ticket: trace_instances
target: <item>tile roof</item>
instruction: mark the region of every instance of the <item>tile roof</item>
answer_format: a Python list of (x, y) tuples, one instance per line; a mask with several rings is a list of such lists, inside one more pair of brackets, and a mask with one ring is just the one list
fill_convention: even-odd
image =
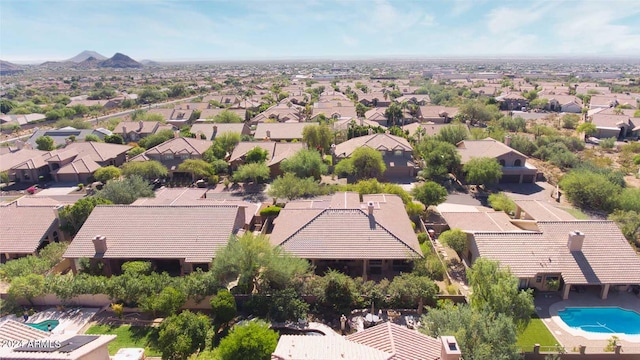
[(511, 223), (509, 216), (503, 212), (487, 211), (482, 211), (464, 212), (458, 211), (450, 212), (442, 211), (441, 214), (450, 228), (457, 228), (467, 232), (490, 231), (496, 232), (515, 231), (521, 231), (521, 229)]
[(216, 249), (225, 245), (230, 235), (239, 229), (236, 226), (238, 215), (244, 219), (243, 209), (233, 205), (135, 206), (99, 206), (95, 208), (63, 256), (67, 258), (95, 257), (96, 253), (92, 240), (98, 235), (106, 236), (107, 250), (103, 257), (108, 258), (152, 259), (154, 258), (183, 259), (187, 262), (210, 262), (214, 256)]
[(459, 113), (459, 109), (456, 107), (434, 106), (428, 105), (426, 106), (420, 106), (420, 112), (422, 118), (438, 118), (436, 117), (442, 118), (446, 112), (447, 117), (452, 118)]
[(212, 142), (208, 140), (203, 140), (185, 137), (179, 137), (177, 138), (173, 138), (148, 150), (143, 153), (144, 155), (157, 154), (155, 155), (170, 154), (188, 154), (200, 156), (212, 145)]
[[(296, 122), (292, 123), (258, 123), (254, 135), (254, 139), (266, 139), (268, 138), (278, 140), (287, 140), (302, 139), (303, 135), (302, 134), (305, 126), (314, 125), (318, 125), (318, 123), (300, 122)], [(267, 136), (267, 131), (270, 131), (270, 136)]]
[(35, 252), (43, 239), (48, 233), (52, 229), (58, 226), (58, 221), (54, 210), (57, 206), (45, 205), (40, 206), (18, 205), (17, 201), (9, 204), (0, 206), (0, 252), (5, 253), (13, 253), (30, 254)]
[(380, 126), (385, 129), (387, 127), (377, 122), (365, 119), (344, 119), (342, 120), (338, 120), (332, 123), (333, 129), (336, 130), (347, 130), (349, 127), (352, 121), (357, 125), (361, 126), (365, 126), (376, 127)]
[(90, 156), (92, 160), (98, 163), (109, 161), (130, 150), (132, 147), (128, 145), (115, 144), (98, 142), (76, 142), (66, 145), (63, 151), (74, 151), (78, 154), (78, 158)]
[(4, 322), (0, 323), (0, 340), (6, 340), (4, 341), (13, 340), (20, 341), (39, 340), (47, 338), (51, 333), (39, 330), (35, 328), (13, 320), (7, 320)]
[[(561, 273), (565, 282), (572, 284), (640, 284), (640, 259), (624, 237), (614, 222), (601, 220), (574, 220), (572, 221), (539, 221), (538, 226), (541, 232), (512, 232), (508, 233), (486, 232), (478, 232), (474, 234), (474, 242), (480, 256), (500, 261), (503, 266), (508, 266), (517, 277), (534, 277), (539, 273)], [(570, 231), (581, 231), (585, 236), (582, 251), (570, 251), (567, 245)]]
[(283, 246), (285, 250), (299, 257), (311, 259), (404, 259), (422, 256), (417, 239), (400, 198), (394, 195), (387, 195), (366, 199), (374, 202), (373, 216), (369, 216), (366, 202), (362, 205), (359, 201), (355, 204), (354, 198), (360, 197), (357, 193), (336, 193), (330, 202), (300, 202), (300, 204), (289, 203), (274, 221), (274, 230), (270, 236), (271, 244)]
[(255, 141), (251, 142), (240, 142), (235, 148), (229, 159), (229, 162), (237, 161), (243, 159), (247, 152), (257, 147), (258, 147), (267, 151), (267, 165), (271, 166), (279, 163), (283, 160), (292, 156), (299, 151), (306, 148), (306, 144), (300, 142), (294, 143), (267, 141)]
[(356, 342), (350, 341), (340, 336), (315, 336), (293, 335), (282, 335), (279, 340), (276, 348), (272, 355), (271, 359), (276, 360), (333, 360), (337, 359), (350, 360), (392, 360), (392, 354)]
[(206, 109), (202, 110), (200, 117), (200, 119), (212, 119), (217, 115), (223, 112), (224, 111), (228, 111), (235, 114), (239, 116), (244, 120), (246, 115), (246, 110), (244, 109), (233, 109), (217, 108), (214, 108), (210, 109)]
[(372, 148), (376, 150), (384, 150), (388, 151), (401, 150), (407, 152), (412, 152), (413, 148), (406, 139), (396, 136), (384, 133), (379, 133), (353, 138), (337, 145), (336, 144), (335, 154), (340, 157), (350, 157), (353, 152), (357, 149), (364, 146)]
[(38, 159), (48, 155), (50, 153), (43, 151), (31, 149), (22, 149), (20, 150), (7, 152), (0, 154), (0, 171), (7, 171), (13, 167), (25, 162), (33, 158)]
[(86, 156), (75, 160), (70, 163), (65, 165), (58, 169), (53, 172), (55, 174), (92, 174), (98, 169), (102, 167), (99, 164), (92, 160), (90, 156)]
[(153, 134), (159, 131), (160, 122), (154, 121), (132, 121), (128, 122), (122, 122), (118, 123), (112, 132), (115, 134), (122, 134), (126, 127), (127, 133), (131, 132), (135, 132), (139, 134), (148, 135)]
[(169, 188), (163, 187), (155, 191), (155, 197), (151, 198), (140, 198), (130, 205), (136, 206), (141, 205), (165, 205), (184, 204), (185, 201), (191, 201), (199, 199), (203, 197), (207, 191), (207, 189), (197, 188)]
[(461, 161), (463, 164), (467, 162), (472, 158), (477, 157), (485, 157), (496, 158), (509, 153), (514, 153), (527, 159), (527, 156), (508, 146), (503, 143), (491, 138), (487, 138), (482, 140), (463, 140), (457, 144), (459, 154), (461, 155)]
[(196, 135), (201, 133), (207, 136), (207, 140), (213, 140), (215, 136), (219, 134), (228, 133), (249, 134), (250, 130), (246, 123), (209, 123), (199, 122), (201, 123), (196, 123), (192, 126), (190, 131)]
[(363, 331), (348, 335), (345, 339), (361, 344), (365, 345), (394, 355), (389, 359), (398, 360), (434, 360), (440, 358), (442, 349), (442, 342), (438, 339), (422, 334), (416, 330), (409, 329), (391, 322), (386, 322), (367, 329)]
[[(438, 135), (441, 129), (451, 125), (452, 124), (440, 123), (438, 124), (430, 122), (431, 123), (416, 123), (418, 122), (406, 125), (401, 129), (405, 130), (409, 130), (409, 134), (415, 134), (418, 129), (424, 129), (424, 135), (429, 136), (433, 136)], [(463, 126), (467, 127), (468, 132), (468, 126), (464, 123)]]
[(633, 127), (634, 126), (632, 120), (631, 116), (623, 115), (607, 114), (603, 111), (593, 115), (592, 118), (592, 123), (598, 127), (604, 127), (615, 128), (622, 124)]
[(575, 220), (575, 217), (564, 211), (550, 204), (538, 200), (517, 199), (513, 200), (518, 207), (532, 218), (541, 221), (547, 220), (551, 221), (564, 220)]

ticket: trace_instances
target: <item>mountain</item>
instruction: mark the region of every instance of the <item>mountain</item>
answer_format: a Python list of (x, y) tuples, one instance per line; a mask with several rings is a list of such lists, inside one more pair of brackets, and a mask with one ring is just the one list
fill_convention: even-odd
[(79, 63), (84, 61), (91, 57), (101, 61), (107, 59), (107, 57), (100, 54), (94, 51), (85, 50), (79, 54), (70, 59), (64, 61), (67, 62), (72, 62)]
[(141, 60), (140, 63), (146, 66), (158, 66), (161, 64), (155, 61), (151, 60), (144, 59), (146, 60)]
[(116, 53), (112, 58), (99, 62), (97, 66), (104, 68), (139, 68), (144, 66), (142, 64), (121, 53)]
[(20, 73), (24, 72), (24, 69), (20, 66), (6, 61), (0, 60), (0, 75), (7, 75)]
[(72, 64), (72, 67), (78, 69), (94, 69), (98, 67), (101, 61), (92, 56), (90, 56), (90, 57), (81, 62)]

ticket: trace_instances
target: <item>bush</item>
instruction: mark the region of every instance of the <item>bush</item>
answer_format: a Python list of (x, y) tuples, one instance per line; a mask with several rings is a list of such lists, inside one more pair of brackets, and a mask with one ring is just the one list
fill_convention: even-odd
[(273, 217), (279, 215), (281, 208), (277, 206), (273, 205), (265, 208), (260, 211), (260, 216), (265, 217)]
[(614, 145), (615, 147), (616, 138), (612, 137), (611, 138), (601, 139), (600, 142), (600, 147), (602, 147), (604, 149), (613, 149)]
[(114, 313), (118, 318), (122, 318), (123, 316), (124, 307), (123, 304), (119, 304), (116, 303), (112, 304), (111, 303), (111, 308)]
[(462, 230), (458, 229), (452, 229), (442, 233), (439, 238), (440, 241), (455, 251), (459, 254), (463, 253), (466, 247), (467, 241), (467, 235)]
[(516, 204), (505, 194), (501, 192), (497, 194), (491, 194), (488, 199), (490, 205), (494, 210), (499, 211), (503, 211), (509, 214), (515, 213), (516, 208)]
[(623, 188), (619, 185), (611, 182), (605, 174), (593, 172), (583, 169), (571, 171), (562, 178), (559, 184), (566, 194), (568, 198), (574, 205), (590, 209), (608, 212), (612, 211), (616, 207), (618, 196)]
[(228, 323), (236, 317), (237, 313), (237, 307), (235, 299), (233, 295), (226, 289), (222, 289), (217, 292), (216, 296), (212, 297), (210, 302), (212, 309), (213, 313), (214, 321), (217, 325), (222, 325)]

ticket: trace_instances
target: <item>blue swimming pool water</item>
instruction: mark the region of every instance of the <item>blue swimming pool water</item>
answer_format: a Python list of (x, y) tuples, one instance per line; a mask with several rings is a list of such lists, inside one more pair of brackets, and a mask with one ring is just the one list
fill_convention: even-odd
[(640, 334), (640, 314), (636, 312), (616, 307), (573, 307), (564, 309), (558, 313), (560, 317), (565, 323), (571, 327), (581, 329), (585, 331), (599, 333), (620, 333), (632, 335), (635, 334)]
[(30, 326), (42, 331), (47, 331), (55, 329), (59, 324), (58, 320), (52, 319), (54, 320), (46, 320), (39, 323), (27, 323), (26, 325)]

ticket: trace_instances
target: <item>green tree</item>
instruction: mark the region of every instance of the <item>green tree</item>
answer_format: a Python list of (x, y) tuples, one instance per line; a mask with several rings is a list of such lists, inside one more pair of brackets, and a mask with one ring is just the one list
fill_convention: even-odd
[(321, 301), (325, 306), (329, 306), (339, 313), (345, 314), (349, 314), (356, 304), (358, 295), (356, 284), (351, 277), (336, 270), (329, 270), (323, 277), (321, 281), (322, 287)]
[(449, 336), (455, 336), (465, 359), (490, 359), (513, 360), (521, 359), (521, 354), (516, 345), (517, 339), (517, 329), (513, 322), (503, 314), (494, 314), (484, 311), (476, 311), (468, 305), (459, 305), (457, 306), (447, 306), (441, 309), (432, 309), (422, 318), (420, 331), (432, 337)]
[(463, 254), (464, 250), (466, 249), (467, 243), (467, 234), (459, 229), (456, 228), (445, 231), (439, 236), (439, 240), (446, 245), (455, 251), (459, 254)]
[(139, 140), (138, 145), (146, 149), (150, 149), (171, 139), (174, 138), (174, 131), (167, 129), (157, 132), (156, 134), (150, 135)]
[(534, 311), (532, 290), (520, 290), (518, 278), (513, 275), (509, 269), (500, 268), (498, 262), (489, 260), (482, 258), (478, 258), (472, 267), (467, 269), (467, 276), (469, 283), (473, 290), (470, 298), (472, 307), (480, 311), (485, 310), (498, 314), (503, 314), (512, 319), (517, 324), (524, 327), (529, 322), (530, 318)]
[(93, 196), (89, 196), (80, 199), (72, 205), (68, 205), (59, 211), (59, 215), (61, 220), (61, 227), (73, 237), (80, 229), (96, 205), (105, 205), (113, 203), (109, 200)]
[(19, 299), (27, 299), (33, 307), (33, 298), (44, 294), (45, 288), (44, 276), (37, 274), (28, 274), (28, 275), (17, 277), (12, 280), (7, 293), (10, 299), (15, 301)]
[(357, 102), (359, 103), (356, 103), (356, 112), (357, 116), (361, 118), (365, 117), (365, 114), (370, 108), (361, 103)]
[(184, 292), (171, 286), (167, 286), (158, 294), (154, 294), (151, 296), (144, 298), (141, 302), (141, 308), (145, 311), (151, 311), (155, 317), (159, 313), (165, 315), (175, 315), (185, 302), (187, 297)]
[(151, 185), (141, 177), (137, 175), (133, 175), (118, 181), (111, 181), (106, 184), (103, 189), (97, 192), (96, 197), (108, 200), (115, 204), (130, 204), (141, 197), (154, 197), (155, 195)]
[(218, 250), (211, 266), (211, 271), (215, 278), (222, 282), (238, 279), (237, 286), (242, 293), (264, 292), (270, 289), (283, 289), (290, 285), (297, 279), (309, 272), (309, 265), (307, 261), (285, 254), (281, 247), (273, 247), (265, 236), (261, 235), (256, 236), (248, 232), (239, 237), (234, 235), (229, 240), (226, 246)]
[(111, 135), (106, 135), (104, 139), (105, 143), (122, 144), (124, 144), (124, 140), (122, 136), (119, 134), (113, 134)]
[(133, 161), (125, 163), (122, 167), (122, 175), (126, 177), (139, 176), (149, 181), (152, 181), (159, 178), (163, 178), (168, 176), (168, 172), (167, 168), (158, 161), (152, 160), (146, 161)]
[(609, 215), (608, 219), (614, 221), (616, 223), (627, 240), (638, 248), (640, 248), (640, 213), (636, 211), (630, 210), (632, 211), (615, 210), (612, 214)]
[(233, 112), (226, 110), (224, 110), (218, 114), (213, 117), (213, 122), (218, 123), (241, 123), (245, 120), (240, 117), (240, 116)]
[(96, 135), (93, 134), (89, 134), (85, 136), (84, 141), (87, 142), (102, 142), (102, 140)]
[(140, 154), (145, 152), (146, 150), (145, 148), (138, 146), (134, 147), (127, 153), (127, 156), (129, 159), (134, 157)]
[(423, 309), (425, 304), (435, 305), (438, 288), (434, 281), (426, 277), (408, 273), (404, 273), (395, 277), (389, 286), (388, 291), (392, 300), (397, 306), (402, 307), (410, 306), (417, 307), (418, 314), (422, 314)]
[(384, 114), (387, 120), (387, 125), (388, 127), (395, 126), (400, 126), (403, 119), (403, 115), (402, 108), (398, 104), (394, 102), (386, 109)]
[(608, 212), (612, 211), (617, 205), (618, 196), (622, 189), (620, 185), (613, 182), (604, 174), (598, 173), (583, 169), (580, 169), (571, 171), (562, 177), (559, 184), (569, 200), (576, 206), (586, 208)]
[(234, 180), (242, 182), (251, 181), (255, 184), (258, 184), (259, 181), (265, 181), (269, 179), (270, 175), (270, 168), (264, 163), (248, 163), (243, 165), (242, 165), (235, 171), (233, 176)]
[(566, 129), (576, 129), (577, 124), (580, 122), (580, 116), (576, 114), (565, 114), (561, 119), (562, 123), (562, 127)]
[(218, 348), (219, 354), (221, 360), (245, 360), (249, 359), (262, 360), (269, 360), (277, 345), (278, 339), (278, 334), (274, 331), (270, 329), (267, 323), (260, 321), (251, 321), (241, 325), (237, 325), (230, 331), (229, 335), (222, 339)]
[(266, 160), (268, 155), (268, 151), (258, 146), (257, 146), (247, 152), (245, 158), (246, 163), (264, 163)]
[(137, 101), (141, 104), (149, 104), (156, 103), (164, 101), (167, 97), (167, 93), (158, 90), (153, 88), (147, 87), (139, 94)]
[(339, 174), (344, 173), (352, 175), (357, 179), (381, 178), (386, 170), (386, 165), (380, 152), (374, 149), (367, 147), (360, 147), (353, 152), (350, 158), (341, 160), (334, 171)]
[(467, 139), (469, 135), (469, 130), (465, 125), (461, 124), (453, 124), (441, 128), (435, 139), (446, 142), (455, 145), (462, 141)]
[(228, 323), (236, 317), (237, 313), (237, 307), (235, 299), (233, 295), (226, 289), (220, 289), (214, 297), (212, 297), (210, 303), (212, 308), (215, 324), (220, 325), (224, 325)]
[(488, 106), (476, 101), (470, 101), (460, 106), (460, 113), (464, 120), (468, 120), (472, 122), (472, 123), (479, 122), (485, 123), (490, 121), (494, 116)]
[(189, 311), (185, 311), (177, 315), (173, 315), (164, 320), (160, 326), (157, 341), (158, 347), (162, 353), (162, 358), (169, 360), (181, 360), (198, 351), (204, 350), (207, 334), (210, 328), (210, 323), (209, 318), (205, 315), (193, 313)]
[(440, 185), (432, 181), (428, 181), (416, 186), (415, 186), (412, 192), (415, 199), (419, 201), (427, 207), (434, 205), (437, 205), (445, 201), (448, 194), (446, 189)]
[(310, 177), (308, 178), (300, 178), (292, 173), (285, 173), (285, 174), (276, 178), (271, 184), (268, 191), (269, 195), (277, 199), (286, 199), (291, 200), (303, 197), (317, 195), (321, 193), (320, 184)]
[(327, 173), (327, 167), (322, 158), (319, 152), (311, 149), (304, 149), (299, 151), (289, 158), (282, 161), (280, 166), (282, 171), (286, 173), (288, 172), (293, 173), (300, 178), (305, 178), (312, 177), (316, 180), (320, 180), (322, 175)]
[(417, 149), (421, 156), (425, 162), (425, 167), (420, 174), (426, 178), (442, 178), (455, 171), (460, 166), (460, 156), (455, 146), (448, 142), (431, 139), (425, 139), (417, 145)]
[(121, 170), (117, 167), (110, 165), (111, 166), (102, 167), (95, 171), (94, 178), (98, 181), (105, 183), (111, 180), (120, 178), (121, 174)]
[(198, 159), (187, 159), (180, 164), (177, 169), (178, 171), (183, 172), (190, 173), (193, 181), (206, 178), (209, 176), (214, 174), (214, 170), (212, 165), (204, 160)]
[(482, 185), (496, 183), (499, 181), (502, 176), (502, 168), (496, 159), (485, 157), (476, 157), (468, 161), (463, 167), (463, 172), (466, 173), (466, 179), (467, 183), (477, 185)]
[(51, 151), (55, 149), (55, 143), (53, 138), (49, 136), (45, 135), (45, 136), (38, 137), (36, 140), (37, 148), (38, 150), (47, 151)]
[(585, 137), (589, 137), (593, 136), (597, 133), (597, 129), (596, 125), (590, 122), (586, 122), (581, 124), (575, 129), (579, 133), (583, 133)]
[(501, 192), (497, 194), (491, 194), (488, 199), (489, 204), (494, 210), (499, 211), (503, 211), (509, 214), (514, 214), (516, 210), (516, 205), (514, 201), (509, 198), (506, 194)]
[(544, 109), (549, 103), (548, 99), (541, 98), (537, 98), (530, 101), (530, 107), (536, 109)]
[(321, 125), (308, 125), (304, 127), (302, 133), (303, 137), (303, 141), (307, 144), (310, 149), (315, 149), (324, 155), (329, 151), (334, 138), (333, 133), (330, 127), (326, 123)]

